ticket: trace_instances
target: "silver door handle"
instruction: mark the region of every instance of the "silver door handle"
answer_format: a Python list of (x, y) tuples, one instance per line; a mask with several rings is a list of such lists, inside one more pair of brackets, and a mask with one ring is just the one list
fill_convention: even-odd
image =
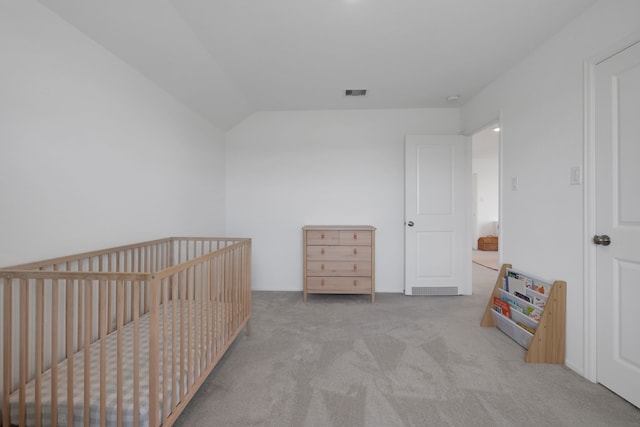
[(595, 235), (593, 239), (593, 242), (597, 245), (607, 246), (611, 244), (611, 240), (609, 236), (607, 235)]

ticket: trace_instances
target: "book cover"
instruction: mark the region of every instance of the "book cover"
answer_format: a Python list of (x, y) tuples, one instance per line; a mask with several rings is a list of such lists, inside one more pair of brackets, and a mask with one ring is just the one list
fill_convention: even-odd
[(544, 295), (547, 296), (549, 295), (552, 285), (538, 280), (533, 280), (533, 284), (531, 289), (534, 291)]
[(533, 301), (530, 302), (537, 307), (542, 310), (544, 309), (546, 303), (546, 299), (539, 298), (534, 296)]
[(500, 295), (500, 299), (510, 304), (512, 312), (513, 311), (518, 311), (522, 313), (526, 312), (525, 311), (525, 308), (519, 301), (516, 297), (511, 294), (510, 294), (505, 291), (503, 293), (501, 290)]
[(517, 293), (526, 294), (526, 289), (527, 289), (525, 281), (512, 277), (508, 280), (509, 285), (509, 289), (508, 290), (510, 293), (515, 295)]
[[(529, 276), (522, 273), (511, 270), (507, 270), (507, 279), (511, 281), (515, 281), (518, 286), (522, 286), (526, 290), (532, 288), (533, 282), (533, 278)], [(525, 291), (520, 292), (525, 293)], [(508, 291), (512, 292), (511, 290)]]
[(527, 314), (529, 317), (538, 322), (540, 321), (541, 317), (541, 312), (538, 310), (533, 309), (531, 308), (529, 312)]
[(513, 293), (515, 294), (514, 295), (519, 298), (529, 303), (531, 303), (531, 298), (523, 293), (517, 291)]
[(499, 298), (494, 296), (494, 310), (506, 317), (511, 319), (511, 307), (509, 303)]

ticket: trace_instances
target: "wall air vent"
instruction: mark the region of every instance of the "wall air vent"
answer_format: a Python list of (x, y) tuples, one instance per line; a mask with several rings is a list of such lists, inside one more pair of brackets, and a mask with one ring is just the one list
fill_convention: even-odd
[(365, 96), (367, 91), (366, 89), (349, 89), (345, 91), (345, 95), (348, 96)]
[(412, 287), (412, 296), (451, 296), (459, 294), (457, 285), (452, 287)]

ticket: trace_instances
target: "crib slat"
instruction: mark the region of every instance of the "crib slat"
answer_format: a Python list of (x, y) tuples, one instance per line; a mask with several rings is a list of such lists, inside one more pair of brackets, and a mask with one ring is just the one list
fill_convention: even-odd
[(210, 263), (209, 274), (209, 293), (210, 315), (210, 329), (211, 341), (210, 345), (211, 359), (215, 358), (215, 346), (216, 328), (215, 330), (216, 322), (216, 313), (215, 309), (216, 305), (215, 277), (215, 264), (216, 258), (214, 257), (208, 262)]
[(180, 387), (180, 402), (185, 392), (183, 384), (186, 384), (185, 371), (185, 327), (186, 303), (188, 303), (186, 296), (186, 277), (187, 273), (184, 269), (179, 276), (180, 283), (179, 284), (180, 300), (181, 306), (179, 327), (181, 332), (180, 335), (180, 369), (178, 374)]
[(162, 379), (163, 377), (163, 388), (162, 392), (163, 400), (163, 416), (166, 417), (169, 412), (168, 383), (169, 383), (168, 376), (168, 330), (168, 313), (169, 309), (168, 302), (168, 289), (165, 288), (168, 286), (169, 279), (165, 279), (161, 281), (162, 289), (163, 324), (162, 334), (163, 338), (162, 342), (163, 366)]
[(107, 355), (106, 350), (107, 320), (107, 312), (105, 309), (106, 288), (110, 282), (100, 281), (99, 286), (99, 301), (98, 305), (99, 313), (99, 326), (100, 348), (100, 423), (101, 427), (106, 427), (106, 375), (107, 371), (106, 360)]
[(129, 304), (130, 308), (129, 321), (133, 321), (135, 305), (134, 302), (135, 289), (134, 288), (133, 282), (128, 282), (127, 286), (129, 287)]
[[(158, 400), (159, 388), (158, 380), (159, 372), (159, 314), (160, 294), (159, 296), (161, 282), (154, 278), (150, 284), (150, 300), (151, 307), (149, 319), (150, 319), (149, 340), (149, 426), (156, 426), (161, 424), (158, 419), (158, 414), (159, 404)], [(163, 421), (167, 418), (167, 414), (163, 414)]]
[(234, 272), (234, 286), (236, 298), (237, 313), (236, 324), (236, 330), (238, 327), (239, 329), (243, 319), (242, 316), (242, 294), (241, 289), (238, 285), (241, 279), (241, 274), (240, 255), (239, 248), (234, 248), (233, 254)]
[[(77, 325), (77, 342), (76, 349), (79, 351), (83, 346), (83, 322), (79, 320), (82, 319), (83, 313), (83, 301), (84, 289), (80, 282), (78, 281), (76, 290), (77, 294), (77, 313), (76, 315), (78, 320)], [(78, 260), (78, 271), (83, 271), (83, 260)]]
[(167, 250), (166, 243), (163, 243), (161, 246), (161, 261), (162, 259), (161, 265), (161, 269), (165, 269), (167, 264), (167, 257), (168, 253)]
[(84, 359), (84, 426), (89, 427), (90, 419), (90, 404), (91, 398), (90, 394), (91, 390), (91, 348), (92, 316), (92, 312), (91, 308), (92, 302), (92, 285), (91, 281), (84, 280), (81, 287), (85, 288), (84, 315)]
[(229, 253), (230, 284), (231, 302), (231, 314), (232, 314), (230, 327), (231, 325), (230, 336), (237, 327), (237, 290), (235, 286), (232, 285), (235, 283), (236, 273), (236, 266), (235, 261), (233, 255), (234, 250), (232, 249)]
[(222, 316), (221, 325), (222, 329), (221, 334), (221, 345), (225, 344), (227, 340), (229, 319), (228, 312), (228, 303), (227, 274), (227, 262), (226, 251), (221, 256), (221, 260), (220, 264), (222, 269), (221, 274), (222, 296), (221, 300), (222, 304)]
[(198, 267), (196, 264), (193, 268), (193, 285), (192, 298), (190, 302), (192, 309), (192, 315), (189, 317), (192, 319), (193, 327), (193, 342), (190, 348), (193, 355), (193, 372), (192, 377), (195, 383), (196, 373), (199, 367), (198, 364), (198, 354), (197, 350), (199, 346), (199, 341), (198, 326), (199, 322), (198, 297), (198, 277), (197, 279), (198, 271)]
[(179, 297), (178, 274), (177, 272), (175, 275), (171, 276), (173, 306), (172, 327), (172, 368), (171, 372), (172, 384), (172, 393), (171, 397), (172, 407), (172, 412), (176, 408), (178, 400), (178, 395), (177, 380), (178, 374), (176, 367), (177, 356), (176, 352), (178, 348), (176, 335), (177, 333), (177, 321), (178, 315), (177, 313)]
[(187, 373), (188, 371), (186, 386), (188, 390), (192, 384), (193, 362), (192, 329), (193, 325), (192, 300), (193, 300), (192, 291), (194, 275), (194, 270), (191, 266), (187, 271), (187, 307), (188, 311), (187, 342), (187, 350), (188, 354), (187, 363)]
[[(143, 290), (142, 295), (141, 308), (144, 314), (148, 312), (147, 303), (147, 282), (143, 282), (142, 287), (143, 285)], [(142, 247), (139, 255), (140, 259), (140, 272), (148, 271), (146, 268), (146, 247)]]
[(139, 306), (139, 282), (132, 282), (131, 285), (133, 293), (132, 303), (133, 311), (134, 334), (133, 353), (134, 362), (133, 367), (133, 390), (134, 412), (134, 427), (139, 427), (140, 419), (139, 409), (140, 407), (140, 389), (139, 391), (140, 383), (139, 378), (140, 356), (140, 337)]
[[(51, 389), (50, 393), (51, 397), (51, 419), (52, 427), (57, 427), (58, 411), (58, 398), (57, 393), (58, 371), (58, 359), (59, 361), (58, 348), (59, 332), (58, 328), (59, 292), (59, 284), (58, 279), (53, 279), (52, 282), (51, 311)], [(54, 271), (58, 271), (58, 267), (56, 264), (53, 269)]]
[(116, 320), (117, 350), (116, 354), (117, 362), (117, 370), (116, 374), (117, 378), (117, 384), (116, 388), (117, 396), (117, 426), (122, 427), (123, 423), (123, 336), (122, 331), (124, 320), (124, 304), (125, 300), (124, 295), (124, 281), (116, 281)]
[(227, 316), (228, 312), (226, 280), (225, 274), (226, 260), (223, 252), (220, 257), (220, 287), (221, 285), (220, 301), (221, 316), (220, 323), (220, 343), (219, 351), (223, 346), (226, 341), (227, 329), (227, 323), (228, 325)]
[[(205, 364), (205, 356), (206, 346), (204, 341), (205, 337), (204, 333), (205, 329), (204, 316), (205, 318), (205, 309), (204, 290), (205, 286), (204, 281), (205, 281), (204, 268), (204, 262), (200, 264), (200, 279), (199, 283), (200, 291), (200, 297), (197, 308), (199, 312), (198, 316), (200, 331), (200, 376), (204, 372)], [(204, 254), (204, 240), (202, 243)]]
[(67, 279), (66, 282), (66, 305), (65, 309), (66, 313), (66, 326), (65, 337), (66, 347), (67, 369), (67, 417), (68, 425), (74, 425), (73, 423), (74, 413), (72, 404), (74, 396), (73, 365), (74, 365), (72, 356), (74, 352), (73, 345), (73, 336), (74, 310), (73, 306), (75, 281)]
[(36, 427), (42, 426), (42, 414), (41, 397), (42, 385), (41, 376), (43, 369), (44, 326), (44, 282), (41, 278), (36, 281), (36, 329), (35, 380), (35, 419)]
[[(112, 291), (113, 286), (111, 281), (107, 281), (107, 314), (106, 316), (108, 328), (109, 333), (113, 332), (112, 326), (113, 312), (112, 306), (113, 294), (113, 289)], [(107, 267), (108, 271), (113, 271), (112, 258), (112, 254), (109, 254), (107, 258)]]
[(1, 279), (4, 290), (4, 306), (3, 310), (4, 316), (3, 323), (4, 327), (3, 334), (3, 350), (4, 348), (3, 361), (4, 366), (3, 375), (3, 411), (2, 424), (6, 426), (10, 425), (9, 421), (10, 415), (10, 400), (12, 376), (12, 334), (13, 330), (12, 325), (12, 279)]
[(239, 324), (239, 289), (233, 284), (237, 283), (238, 276), (237, 263), (235, 254), (237, 249), (235, 247), (230, 255), (230, 261), (232, 273), (231, 282), (233, 291), (232, 298), (233, 316), (233, 320), (232, 324), (234, 330), (238, 328)]
[(245, 275), (245, 279), (243, 284), (247, 295), (247, 311), (246, 315), (247, 321), (247, 335), (250, 336), (251, 334), (251, 269), (251, 264), (252, 260), (251, 249), (251, 243), (249, 242), (244, 244), (245, 257), (244, 261)]
[(163, 246), (161, 243), (157, 243), (159, 244), (156, 244), (156, 270), (154, 271), (161, 271), (163, 268), (162, 264), (163, 260)]
[(232, 286), (236, 283), (237, 275), (236, 263), (234, 255), (235, 249), (232, 249), (229, 256), (229, 260), (231, 273), (230, 286), (231, 284), (232, 294), (231, 298), (232, 306), (232, 331), (238, 327), (238, 290), (236, 286)]
[[(145, 312), (149, 312), (150, 308), (150, 291), (149, 287), (150, 285), (148, 281), (145, 286), (145, 300), (146, 298), (145, 305)], [(145, 251), (145, 271), (149, 272), (151, 271), (151, 267), (150, 248), (146, 246)]]
[(218, 329), (219, 309), (218, 268), (218, 256), (215, 256), (212, 261), (213, 269), (212, 276), (212, 329), (213, 327), (212, 350), (215, 358), (217, 354), (219, 334)]
[(19, 415), (20, 425), (26, 425), (26, 393), (25, 386), (27, 381), (28, 369), (28, 331), (29, 333), (28, 320), (29, 309), (28, 302), (28, 284), (27, 280), (23, 279), (20, 282), (20, 355), (19, 396)]
[(227, 339), (228, 317), (227, 291), (226, 282), (226, 258), (224, 252), (220, 258), (220, 266), (221, 270), (220, 274), (221, 286), (221, 322), (220, 329), (221, 327), (220, 336), (220, 347), (222, 348)]
[[(206, 356), (207, 360), (207, 366), (211, 361), (212, 356), (211, 349), (211, 319), (212, 315), (211, 304), (211, 291), (210, 287), (211, 283), (211, 259), (207, 260), (206, 277), (207, 278), (205, 288), (205, 299), (204, 303), (207, 309), (206, 313), (207, 315), (205, 320), (206, 324), (206, 332), (207, 340), (206, 344), (207, 348)], [(211, 249), (211, 241), (209, 241), (209, 252)]]
[(219, 318), (219, 334), (218, 347), (217, 351), (219, 352), (226, 338), (226, 322), (225, 318), (226, 314), (226, 291), (224, 273), (224, 254), (221, 254), (218, 260), (219, 274)]

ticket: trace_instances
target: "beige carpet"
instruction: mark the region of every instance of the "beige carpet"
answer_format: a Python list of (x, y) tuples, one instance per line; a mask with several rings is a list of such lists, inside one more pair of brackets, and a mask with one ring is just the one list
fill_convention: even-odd
[(311, 295), (307, 304), (302, 302), (302, 292), (253, 292), (252, 337), (241, 334), (187, 407), (174, 426), (269, 427), (486, 427), (639, 427), (640, 411), (602, 386), (588, 381), (564, 366), (524, 363), (525, 350), (496, 328), (482, 328), (479, 324), (497, 275), (495, 271), (473, 263), (473, 296), (408, 297), (401, 294), (377, 293), (375, 305), (365, 296)]
[(485, 251), (473, 250), (472, 257), (472, 261), (475, 263), (488, 268), (498, 271), (499, 267), (498, 262), (498, 251)]

